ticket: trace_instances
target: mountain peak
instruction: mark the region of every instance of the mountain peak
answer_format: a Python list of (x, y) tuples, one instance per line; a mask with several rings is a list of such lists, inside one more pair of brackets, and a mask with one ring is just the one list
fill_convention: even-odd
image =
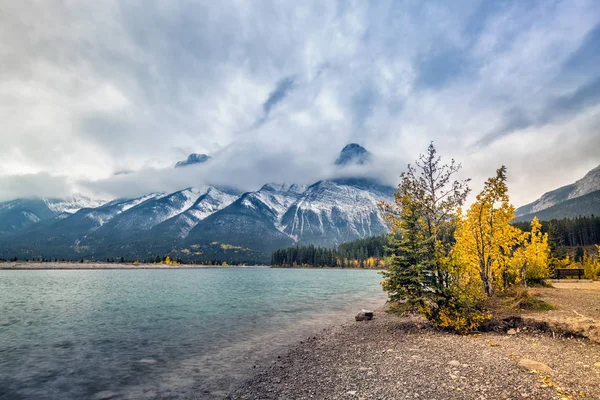
[(356, 143), (350, 143), (343, 148), (335, 162), (335, 165), (362, 165), (367, 163), (371, 161), (372, 157), (371, 153), (367, 151), (364, 147)]
[(196, 164), (201, 164), (206, 162), (211, 159), (211, 157), (205, 154), (203, 154), (191, 153), (186, 160), (180, 161), (176, 163), (175, 168), (178, 168)]

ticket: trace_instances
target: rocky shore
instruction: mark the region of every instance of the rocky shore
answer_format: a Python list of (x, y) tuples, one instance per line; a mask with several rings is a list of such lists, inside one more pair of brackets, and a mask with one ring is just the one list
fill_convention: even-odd
[(232, 399), (488, 399), (564, 399), (581, 398), (600, 399), (600, 345), (585, 339), (552, 336), (549, 332), (537, 332), (527, 328), (514, 332), (487, 333), (464, 336), (438, 331), (429, 326), (418, 317), (389, 315), (379, 310), (373, 320), (348, 323), (328, 329), (299, 343), (286, 354), (280, 356), (267, 367), (257, 368), (257, 373), (228, 396)]

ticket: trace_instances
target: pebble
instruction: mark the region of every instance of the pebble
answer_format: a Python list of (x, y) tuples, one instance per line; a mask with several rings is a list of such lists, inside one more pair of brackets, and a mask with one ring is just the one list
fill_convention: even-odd
[(461, 363), (460, 362), (456, 360), (453, 360), (448, 363), (449, 365), (457, 367), (461, 365)]

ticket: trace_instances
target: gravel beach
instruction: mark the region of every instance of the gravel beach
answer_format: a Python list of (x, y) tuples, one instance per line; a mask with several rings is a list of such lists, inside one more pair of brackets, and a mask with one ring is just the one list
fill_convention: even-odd
[[(542, 399), (581, 398), (600, 399), (600, 345), (585, 339), (553, 338), (547, 333), (519, 333), (514, 335), (491, 333), (463, 336), (438, 331), (426, 325), (417, 316), (399, 317), (378, 311), (373, 321), (351, 322), (325, 330), (318, 335), (308, 338), (265, 367), (257, 367), (257, 374), (229, 395), (231, 399), (498, 399)], [(527, 364), (527, 359), (545, 364), (549, 372), (531, 371), (518, 364)]]

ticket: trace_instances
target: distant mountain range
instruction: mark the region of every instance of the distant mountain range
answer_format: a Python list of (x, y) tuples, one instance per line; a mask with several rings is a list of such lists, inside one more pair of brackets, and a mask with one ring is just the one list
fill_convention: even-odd
[[(312, 244), (331, 247), (346, 241), (380, 235), (388, 231), (377, 205), (379, 201), (392, 201), (395, 189), (380, 183), (374, 178), (341, 178), (320, 181), (308, 186), (293, 184), (266, 184), (256, 192), (239, 193), (236, 189), (217, 187), (188, 188), (172, 193), (154, 193), (132, 199), (118, 199), (107, 202), (99, 202), (80, 196), (64, 200), (32, 199), (20, 199), (0, 204), (0, 258), (96, 259), (119, 258), (146, 260), (166, 254), (191, 261), (224, 260), (252, 262), (268, 262), (272, 250), (297, 244)], [(350, 144), (342, 150), (336, 162), (338, 166), (367, 164), (373, 156), (359, 144)], [(205, 155), (192, 154), (187, 160), (177, 163), (176, 168), (189, 167), (206, 162), (211, 158)]]
[(536, 216), (541, 220), (547, 220), (557, 218), (571, 218), (579, 216), (600, 215), (600, 165), (590, 171), (581, 179), (572, 184), (559, 188), (544, 194), (541, 198), (531, 203), (518, 208), (515, 212), (518, 221), (529, 221)]
[[(186, 188), (173, 193), (151, 193), (140, 197), (104, 201), (78, 196), (62, 199), (27, 198), (0, 203), (0, 258), (39, 259), (80, 259), (99, 260), (123, 258), (131, 260), (147, 260), (166, 255), (197, 262), (212, 260), (251, 262), (268, 262), (272, 251), (284, 247), (309, 244), (332, 247), (344, 242), (383, 234), (388, 231), (377, 204), (381, 201), (393, 202), (395, 188), (382, 184), (373, 178), (340, 178), (317, 181), (310, 185), (268, 183), (255, 192), (242, 193), (235, 189), (215, 186)], [(574, 183), (544, 194), (541, 198), (516, 210), (518, 221), (529, 221), (535, 216), (543, 220), (593, 214), (600, 215), (600, 165)], [(340, 168), (365, 165), (371, 162), (374, 156), (359, 144), (349, 144), (342, 149), (335, 163)], [(203, 154), (192, 154), (187, 160), (177, 163), (176, 167), (199, 168), (211, 158)]]

